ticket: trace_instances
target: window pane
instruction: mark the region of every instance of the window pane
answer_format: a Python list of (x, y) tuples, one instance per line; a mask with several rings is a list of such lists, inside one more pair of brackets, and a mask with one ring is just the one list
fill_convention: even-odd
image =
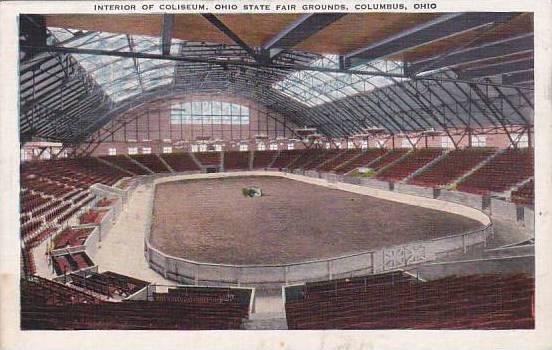
[(171, 124), (245, 124), (249, 124), (249, 108), (238, 104), (231, 104), (226, 102), (216, 101), (193, 101), (191, 102), (175, 103), (171, 105), (171, 109), (170, 118)]

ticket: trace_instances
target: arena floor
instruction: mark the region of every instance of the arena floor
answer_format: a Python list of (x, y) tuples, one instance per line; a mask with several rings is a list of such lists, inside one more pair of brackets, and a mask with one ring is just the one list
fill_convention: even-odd
[[(421, 240), (425, 240), (469, 231), (481, 227), (481, 223), (466, 217), (310, 184), (283, 178), (264, 176), (251, 176), (217, 179), (190, 180), (158, 184), (154, 198), (154, 214), (151, 235), (151, 244), (167, 254), (201, 262), (236, 264), (283, 264), (322, 258), (327, 258)], [(257, 186), (263, 190), (263, 197), (251, 198), (242, 196), (242, 187)]]

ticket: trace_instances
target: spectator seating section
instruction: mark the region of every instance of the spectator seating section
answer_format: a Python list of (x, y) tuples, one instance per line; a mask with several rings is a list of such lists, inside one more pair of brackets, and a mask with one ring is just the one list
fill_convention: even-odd
[(112, 199), (106, 198), (105, 197), (100, 199), (95, 203), (95, 207), (109, 207), (116, 203), (117, 199), (115, 198), (110, 198)]
[(303, 169), (307, 166), (312, 162), (316, 162), (319, 158), (323, 156), (326, 150), (322, 149), (307, 149), (301, 151), (300, 156), (291, 162), (287, 167), (292, 170), (297, 169)]
[(328, 172), (333, 170), (339, 166), (352, 159), (362, 154), (362, 150), (348, 150), (341, 153), (336, 157), (320, 165), (317, 170), (325, 172)]
[(519, 204), (530, 205), (534, 205), (534, 181), (535, 180), (531, 179), (521, 186), (516, 190), (511, 192), (511, 198), (512, 202)]
[(533, 176), (534, 174), (534, 157), (532, 149), (507, 149), (493, 157), (489, 162), (458, 183), (457, 189), (463, 191), (484, 195), (494, 192), (503, 192), (508, 190), (517, 184)]
[(323, 164), (331, 159), (336, 157), (340, 154), (345, 152), (345, 150), (339, 149), (327, 149), (322, 152), (322, 155), (309, 163), (306, 164), (302, 167), (306, 170), (309, 170), (316, 169)]
[(196, 152), (198, 153), (194, 153), (195, 158), (205, 167), (206, 166), (219, 166), (221, 162), (221, 152)]
[[(224, 289), (225, 298), (213, 298), (208, 288), (199, 288), (200, 290), (193, 292), (169, 289), (169, 293), (154, 293), (153, 301), (145, 300), (136, 301), (128, 300), (117, 302), (102, 301), (92, 295), (68, 286), (38, 278), (23, 280), (21, 284), (22, 293), (21, 314), (21, 329), (55, 329), (59, 330), (90, 329), (162, 330), (167, 329), (178, 330), (241, 329), (243, 320), (248, 317), (248, 301), (244, 302), (243, 293)], [(204, 297), (204, 292), (211, 297)], [(191, 293), (196, 297), (190, 298)]]
[(255, 151), (254, 154), (253, 165), (253, 169), (263, 169), (267, 168), (271, 165), (275, 158), (278, 153), (278, 151)]
[(292, 162), (302, 154), (303, 150), (282, 150), (277, 156), (272, 165), (272, 168), (278, 169), (282, 169), (287, 168), (290, 163)]
[(136, 175), (148, 175), (151, 173), (133, 162), (130, 158), (125, 155), (118, 155), (114, 156), (103, 156), (99, 157), (99, 158)]
[(399, 272), (307, 284), (300, 294), (286, 301), (285, 308), (289, 329), (503, 329), (534, 328), (534, 277), (526, 275), (506, 275), (498, 274), (486, 275), (452, 276), (427, 282), (423, 282)]
[(55, 225), (51, 226), (47, 226), (39, 231), (38, 232), (37, 234), (24, 240), (26, 248), (31, 249), (36, 247), (45, 240), (56, 233), (58, 229), (59, 228)]
[(451, 183), (462, 176), (470, 170), (482, 162), (497, 151), (493, 148), (469, 148), (465, 149), (454, 150), (448, 153), (440, 160), (424, 171), (418, 174), (408, 181), (409, 183), (424, 186), (443, 186)]
[(163, 163), (156, 154), (141, 154), (139, 155), (135, 155), (129, 156), (133, 159), (137, 161), (155, 173), (166, 173), (171, 172)]
[(118, 296), (126, 298), (146, 287), (150, 283), (138, 279), (108, 271), (101, 273), (95, 273), (93, 272), (87, 275), (80, 273), (72, 273), (70, 276), (72, 284), (80, 288), (104, 295), (108, 297)]
[(54, 256), (53, 259), (53, 263), (54, 269), (57, 275), (63, 275), (89, 267), (94, 266), (94, 264), (85, 252), (79, 252), (77, 253)]
[(177, 172), (190, 171), (196, 171), (201, 169), (198, 166), (187, 152), (179, 152), (177, 153), (168, 153), (160, 155), (163, 159), (173, 170)]
[(232, 170), (239, 169), (248, 170), (249, 166), (250, 156), (251, 152), (247, 151), (228, 151), (224, 153), (224, 170)]
[(54, 241), (54, 249), (59, 249), (67, 247), (73, 247), (82, 246), (85, 242), (88, 237), (94, 229), (93, 227), (87, 227), (85, 228), (68, 226), (55, 236)]
[(23, 248), (21, 250), (21, 276), (31, 276), (35, 274), (36, 274), (36, 267), (32, 250), (33, 249)]
[[(390, 181), (400, 181), (440, 156), (444, 150), (440, 148), (424, 148), (422, 149), (417, 149), (410, 152), (403, 158), (386, 168), (382, 170), (376, 176), (378, 179)], [(390, 165), (390, 162), (386, 163)]]
[[(347, 162), (342, 164), (334, 169), (338, 174), (346, 174), (360, 167), (366, 166), (372, 163), (377, 159), (385, 154), (386, 154), (386, 150), (379, 148), (373, 149), (368, 149), (359, 156), (354, 158)], [(389, 153), (394, 151), (390, 151)]]
[(82, 224), (96, 224), (94, 225), (100, 224), (103, 218), (107, 213), (105, 210), (96, 210), (90, 209), (87, 211), (79, 216), (79, 223)]
[(58, 305), (65, 306), (69, 304), (80, 303), (98, 303), (101, 301), (90, 294), (75, 289), (60, 283), (56, 282), (37, 276), (33, 276), (21, 280), (20, 289), (21, 287), (21, 302), (22, 306), (31, 304), (36, 305)]

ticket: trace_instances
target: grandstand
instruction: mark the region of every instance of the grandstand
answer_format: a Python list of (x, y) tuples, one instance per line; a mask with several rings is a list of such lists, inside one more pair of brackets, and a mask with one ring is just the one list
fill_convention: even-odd
[(22, 15), (20, 20), (19, 125), (21, 148), (19, 212), (21, 251), (21, 328), (27, 330), (95, 330), (376, 329), (531, 329), (535, 327), (534, 269), (535, 205), (533, 13), (512, 12), (412, 13), (323, 13), (209, 14), (139, 14), (132, 16), (73, 14)]

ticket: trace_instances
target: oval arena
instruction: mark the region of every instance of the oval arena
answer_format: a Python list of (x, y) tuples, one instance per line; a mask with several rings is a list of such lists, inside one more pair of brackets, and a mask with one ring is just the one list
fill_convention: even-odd
[[(237, 173), (167, 177), (154, 180), (154, 189), (151, 230), (146, 240), (146, 255), (152, 268), (170, 279), (190, 283), (265, 285), (287, 284), (385, 271), (433, 260), (440, 255), (465, 249), (470, 245), (485, 242), (492, 229), (490, 220), (485, 214), (464, 206), (397, 193), (390, 195), (380, 191), (276, 172)], [(261, 187), (263, 195), (257, 199), (242, 195), (242, 189), (251, 186)], [(404, 255), (398, 259), (393, 256), (397, 251)]]

